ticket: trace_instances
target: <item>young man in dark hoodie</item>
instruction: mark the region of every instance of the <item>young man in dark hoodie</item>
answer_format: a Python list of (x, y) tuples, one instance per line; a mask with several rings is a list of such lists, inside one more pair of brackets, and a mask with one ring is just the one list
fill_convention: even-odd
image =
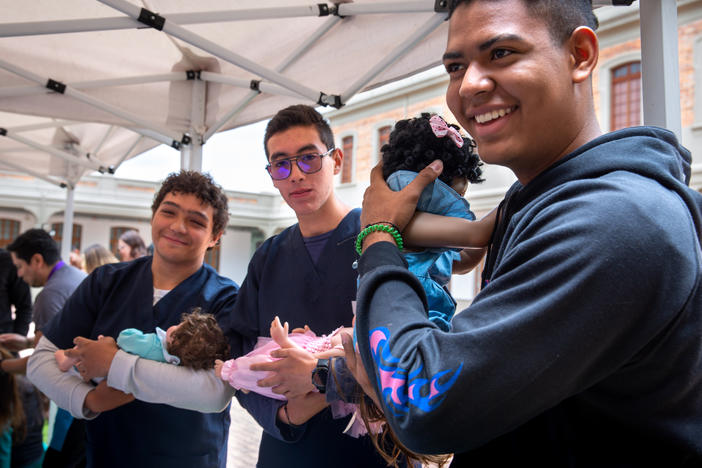
[[(650, 127), (630, 128), (603, 135), (594, 112), (591, 77), (598, 56), (597, 23), (588, 0), (471, 0), (454, 2), (444, 63), (450, 78), (446, 100), (456, 119), (476, 140), (482, 160), (510, 168), (518, 178), (502, 202), (483, 277), (483, 287), (469, 308), (454, 317), (452, 333), (444, 333), (427, 319), (424, 292), (407, 267), (391, 235), (380, 230), (363, 237), (356, 328), (362, 365), (347, 348), (347, 362), (369, 393), (377, 396), (394, 431), (410, 449), (429, 453), (456, 452), (452, 466), (653, 466), (702, 466), (702, 266), (700, 250), (702, 195), (689, 188), (690, 154), (668, 130)], [(361, 226), (378, 223), (404, 228), (412, 216), (419, 193), (442, 169), (434, 162), (403, 192), (390, 192), (376, 167), (362, 207)]]

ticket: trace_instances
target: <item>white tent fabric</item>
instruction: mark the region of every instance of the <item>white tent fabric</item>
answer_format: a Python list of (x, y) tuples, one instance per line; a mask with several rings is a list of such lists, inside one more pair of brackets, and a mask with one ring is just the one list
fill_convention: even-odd
[[(231, 1), (143, 0), (137, 4), (121, 0), (63, 0), (59, 2), (28, 2), (19, 7), (15, 1), (0, 0), (4, 23), (0, 24), (0, 111), (47, 117), (64, 121), (102, 123), (106, 127), (63, 126), (67, 133), (80, 138), (75, 147), (101, 161), (106, 168), (120, 161), (139, 136), (147, 136), (126, 157), (161, 142), (178, 147), (188, 142), (195, 149), (216, 132), (264, 119), (290, 103), (304, 102), (338, 106), (363, 89), (401, 78), (438, 64), (446, 40), (446, 12), (435, 13), (446, 2), (430, 0), (381, 2), (369, 0), (338, 4), (301, 4), (299, 0), (249, 0), (236, 2), (233, 10)], [(27, 143), (13, 139), (0, 146), (3, 161), (10, 154), (12, 162), (49, 176), (51, 164), (42, 165), (11, 150)], [(23, 136), (24, 117), (12, 118), (2, 113), (0, 127), (7, 129), (7, 137)], [(121, 141), (94, 149), (92, 144), (101, 140), (108, 131)], [(140, 16), (156, 19), (152, 28), (136, 19)], [(127, 135), (110, 125), (129, 128)]]
[[(445, 45), (447, 26), (446, 0), (344, 0), (337, 3), (311, 3), (299, 0), (75, 0), (18, 2), (14, 0), (0, 0), (0, 168), (20, 171), (69, 187), (66, 218), (70, 220), (72, 189), (85, 171), (110, 171), (124, 161), (162, 142), (181, 149), (183, 167), (201, 168), (202, 146), (213, 133), (265, 119), (287, 104), (300, 103), (341, 106), (359, 92), (437, 66)], [(680, 134), (679, 94), (677, 64), (676, 2), (641, 1), (644, 108), (644, 123), (667, 127)], [(594, 0), (594, 5), (630, 4), (633, 0)]]

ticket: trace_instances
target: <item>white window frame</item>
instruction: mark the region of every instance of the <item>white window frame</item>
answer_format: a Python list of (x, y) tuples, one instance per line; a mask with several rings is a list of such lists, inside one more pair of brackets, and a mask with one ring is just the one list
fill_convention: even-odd
[[(611, 77), (612, 70), (624, 64), (637, 61), (641, 63), (641, 54), (640, 50), (623, 53), (609, 60), (601, 65), (599, 71), (599, 82), (598, 86), (600, 95), (600, 123), (601, 127), (604, 131), (609, 132), (611, 127), (611, 106), (612, 102), (611, 91), (611, 86), (612, 82)], [(643, 121), (643, 102), (641, 102), (641, 116)]]
[(358, 134), (356, 130), (350, 130), (342, 133), (337, 136), (338, 140), (337, 147), (343, 150), (343, 142), (344, 138), (351, 136), (353, 139), (352, 152), (351, 156), (344, 153), (344, 159), (350, 156), (352, 158), (350, 167), (351, 175), (351, 181), (342, 183), (341, 178), (343, 170), (335, 177), (335, 182), (336, 186), (345, 186), (353, 184), (356, 182), (356, 165), (358, 149)]
[(379, 160), (380, 145), (379, 144), (378, 132), (381, 127), (389, 126), (394, 129), (395, 121), (391, 119), (384, 119), (373, 124), (372, 131), (372, 141), (371, 168), (378, 164)]

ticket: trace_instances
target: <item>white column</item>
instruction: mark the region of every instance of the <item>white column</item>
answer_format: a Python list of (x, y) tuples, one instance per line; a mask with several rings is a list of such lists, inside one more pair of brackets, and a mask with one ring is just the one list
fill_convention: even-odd
[(69, 185), (66, 189), (66, 206), (64, 212), (62, 233), (61, 258), (66, 262), (68, 262), (70, 257), (74, 214), (74, 193), (75, 189)]
[(681, 119), (678, 42), (677, 7), (675, 0), (646, 0), (640, 2), (642, 69), (643, 118), (645, 125), (652, 125), (667, 128), (673, 132), (681, 139)]

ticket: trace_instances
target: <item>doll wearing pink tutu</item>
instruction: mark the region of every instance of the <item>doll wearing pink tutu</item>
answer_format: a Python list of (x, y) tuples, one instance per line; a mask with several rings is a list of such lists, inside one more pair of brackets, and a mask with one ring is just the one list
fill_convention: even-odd
[[(253, 350), (244, 356), (223, 362), (218, 359), (215, 363), (215, 369), (216, 375), (236, 389), (246, 392), (253, 391), (267, 397), (279, 400), (286, 400), (285, 396), (273, 392), (271, 387), (261, 387), (256, 382), (269, 376), (267, 371), (251, 371), (250, 366), (256, 363), (277, 361), (270, 354), (273, 350), (284, 348), (301, 348), (309, 352), (319, 359), (327, 359), (333, 357), (344, 357), (344, 352), (341, 340), (341, 332), (352, 333), (353, 327), (339, 327), (328, 335), (317, 336), (307, 325), (304, 329), (294, 329), (290, 334), (288, 322), (281, 324), (278, 316), (271, 322), (270, 337), (258, 337), (257, 342)], [(365, 426), (357, 413), (358, 405), (341, 401), (331, 402), (332, 416), (337, 419), (353, 413), (354, 415), (344, 433), (356, 437), (367, 433)], [(380, 432), (380, 427), (373, 427), (373, 432)]]

